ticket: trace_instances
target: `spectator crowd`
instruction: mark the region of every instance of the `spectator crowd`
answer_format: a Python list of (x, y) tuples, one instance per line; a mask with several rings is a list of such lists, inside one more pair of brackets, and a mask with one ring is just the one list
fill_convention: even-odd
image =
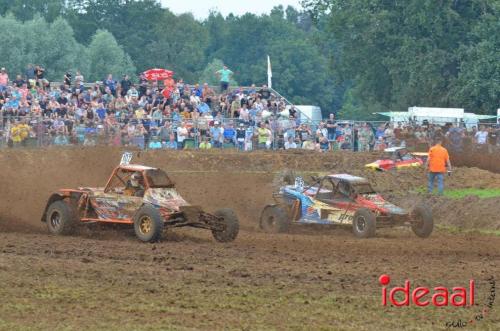
[(232, 73), (226, 66), (214, 74), (220, 79), (220, 87), (212, 87), (207, 84), (187, 84), (181, 79), (167, 89), (158, 81), (148, 81), (142, 73), (135, 84), (126, 74), (119, 81), (110, 74), (101, 81), (88, 84), (80, 71), (66, 73), (60, 83), (50, 83), (46, 78), (43, 66), (28, 65), (24, 75), (18, 74), (13, 81), (4, 67), (0, 70), (0, 147), (64, 145), (86, 145), (107, 144), (115, 146), (134, 146), (151, 149), (220, 148), (237, 148), (241, 150), (266, 149), (302, 149), (324, 151), (341, 149), (359, 151), (382, 150), (387, 147), (398, 146), (412, 146), (426, 150), (436, 137), (444, 137), (452, 150), (459, 151), (470, 146), (491, 151), (498, 150), (500, 143), (500, 122), (496, 125), (473, 127), (466, 129), (464, 125), (421, 123), (380, 123), (338, 121), (332, 113), (326, 120), (316, 123), (301, 121), (298, 111), (284, 99), (266, 86), (228, 89)]

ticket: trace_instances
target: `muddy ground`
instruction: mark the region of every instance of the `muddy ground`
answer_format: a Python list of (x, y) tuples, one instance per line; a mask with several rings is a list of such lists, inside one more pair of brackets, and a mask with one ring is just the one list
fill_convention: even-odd
[[(87, 228), (74, 237), (49, 237), (39, 219), (49, 193), (59, 187), (102, 186), (119, 160), (122, 150), (106, 148), (0, 151), (0, 294), (0, 330), (145, 330), (244, 329), (248, 330), (323, 329), (327, 330), (444, 329), (447, 321), (470, 320), (483, 311), (489, 289), (486, 278), (493, 276), (500, 278), (500, 237), (471, 233), (453, 234), (439, 229), (427, 240), (418, 239), (406, 228), (379, 231), (376, 238), (358, 241), (346, 229), (293, 228), (291, 234), (271, 235), (259, 232), (257, 222), (261, 208), (271, 200), (273, 178), (284, 169), (292, 169), (304, 174), (311, 172), (346, 172), (365, 176), (387, 197), (405, 206), (426, 202), (433, 209), (436, 223), (470, 229), (500, 230), (500, 198), (482, 199), (468, 198), (457, 200), (424, 196), (417, 191), (425, 185), (424, 172), (417, 170), (395, 174), (366, 172), (362, 166), (376, 158), (377, 154), (343, 153), (323, 155), (312, 153), (259, 153), (241, 154), (229, 152), (137, 152), (133, 161), (163, 168), (169, 172), (184, 197), (212, 211), (222, 207), (233, 207), (240, 218), (242, 230), (235, 243), (217, 244), (207, 232), (185, 229), (170, 230), (161, 243), (152, 245), (138, 243), (130, 230)], [(383, 272), (392, 276), (391, 286), (403, 285), (405, 278), (424, 286), (465, 286), (471, 278), (476, 279), (476, 306), (467, 309), (448, 308), (382, 307), (378, 278)], [(500, 187), (500, 175), (474, 168), (459, 168), (447, 181), (448, 187)], [(496, 330), (500, 328), (499, 303), (481, 319), (471, 324), (473, 329)]]

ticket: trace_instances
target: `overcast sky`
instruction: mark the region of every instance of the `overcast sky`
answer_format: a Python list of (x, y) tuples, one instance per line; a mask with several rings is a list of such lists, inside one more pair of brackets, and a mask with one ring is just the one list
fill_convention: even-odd
[(222, 13), (225, 16), (231, 13), (239, 15), (249, 12), (256, 14), (269, 13), (274, 6), (282, 5), (285, 9), (289, 4), (300, 9), (300, 0), (252, 0), (248, 1), (236, 0), (161, 0), (163, 6), (168, 8), (173, 12), (177, 14), (191, 11), (196, 18), (203, 19), (207, 17), (211, 9), (215, 9)]

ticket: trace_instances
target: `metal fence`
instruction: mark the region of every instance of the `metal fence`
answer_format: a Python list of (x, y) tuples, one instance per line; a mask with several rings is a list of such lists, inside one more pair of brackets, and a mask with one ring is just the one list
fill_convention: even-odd
[[(272, 116), (266, 119), (243, 121), (237, 118), (207, 118), (203, 117), (196, 119), (168, 118), (148, 119), (128, 119), (112, 121), (106, 120), (94, 122), (87, 121), (50, 119), (42, 117), (25, 117), (2, 117), (0, 124), (0, 148), (11, 147), (15, 148), (76, 145), (85, 146), (105, 145), (116, 146), (132, 146), (144, 149), (199, 149), (212, 148), (235, 149), (246, 151), (258, 149), (270, 149), (301, 148), (315, 150), (351, 150), (355, 151), (382, 150), (387, 147), (398, 146), (405, 146), (411, 149), (421, 151), (427, 150), (431, 140), (426, 132), (423, 138), (414, 132), (410, 134), (396, 137), (386, 135), (385, 129), (389, 122), (381, 121), (338, 121), (336, 130), (329, 130), (324, 125), (325, 121), (318, 123), (304, 123), (286, 118), (277, 119)], [(268, 123), (268, 135), (263, 135), (257, 124), (264, 121)], [(426, 128), (420, 124), (395, 123), (395, 126), (408, 126), (422, 130)], [(371, 130), (374, 137), (367, 141), (361, 132), (365, 130)], [(496, 123), (483, 123), (490, 128), (496, 128)]]

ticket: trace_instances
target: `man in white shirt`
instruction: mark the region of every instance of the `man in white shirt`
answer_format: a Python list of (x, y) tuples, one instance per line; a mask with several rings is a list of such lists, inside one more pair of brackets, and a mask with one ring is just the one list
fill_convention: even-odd
[(186, 127), (184, 122), (181, 122), (180, 126), (177, 127), (177, 141), (178, 149), (183, 149), (184, 145), (184, 141), (188, 136), (188, 131)]
[(480, 126), (480, 130), (476, 132), (475, 136), (476, 142), (479, 145), (484, 145), (487, 143), (488, 133), (484, 126)]
[(296, 149), (297, 147), (296, 143), (293, 141), (293, 137), (291, 136), (289, 136), (287, 141), (285, 142), (284, 146), (285, 150), (292, 149)]

